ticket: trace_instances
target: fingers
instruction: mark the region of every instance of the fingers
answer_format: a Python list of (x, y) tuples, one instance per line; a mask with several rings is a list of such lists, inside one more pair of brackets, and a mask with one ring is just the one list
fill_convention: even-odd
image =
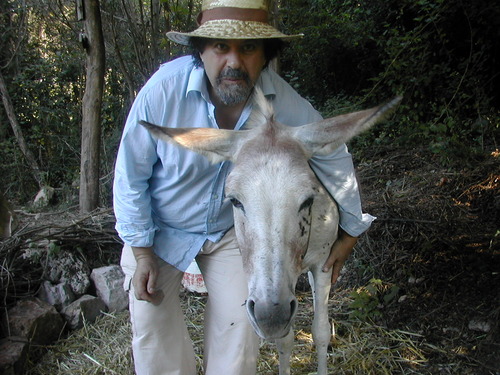
[(325, 263), (322, 269), (323, 272), (329, 272), (332, 267), (333, 267), (331, 279), (331, 283), (334, 284), (337, 282), (339, 275), (345, 261), (340, 259), (336, 256), (335, 252), (332, 252)]
[(334, 266), (332, 273), (331, 279), (331, 283), (334, 284), (336, 283), (340, 274), (340, 272), (343, 266), (343, 262), (342, 265), (339, 265), (339, 263), (336, 263)]
[(328, 272), (330, 270), (337, 260), (337, 253), (335, 250), (335, 244), (329, 255), (322, 268), (323, 273), (324, 272)]
[(157, 273), (153, 270), (149, 272), (149, 276), (147, 282), (147, 293), (150, 294), (154, 294), (156, 290), (156, 285)]
[(154, 305), (159, 305), (162, 301), (164, 297), (164, 292), (160, 289), (157, 290), (156, 287), (157, 274), (156, 272), (152, 272), (148, 280), (147, 287), (147, 291), (148, 297), (147, 301), (153, 304)]
[(164, 295), (163, 291), (160, 289), (156, 289), (156, 276), (152, 276), (148, 278), (142, 278), (140, 277), (133, 281), (134, 286), (135, 296), (137, 300), (141, 300), (149, 302), (155, 305), (159, 305), (163, 301)]
[(156, 257), (147, 255), (149, 256), (143, 256), (137, 257), (137, 266), (132, 281), (134, 288), (134, 292), (136, 299), (146, 301), (156, 305), (160, 304), (164, 297), (163, 291), (156, 288), (158, 273), (158, 269)]
[(332, 284), (336, 283), (338, 279), (343, 266), (345, 262), (350, 255), (357, 241), (357, 238), (348, 235), (343, 231), (335, 243), (334, 243), (329, 255), (322, 268), (322, 272), (329, 272), (332, 267), (333, 267), (331, 279)]
[(147, 289), (148, 279), (148, 275), (142, 274), (141, 275), (138, 268), (135, 273), (132, 281), (134, 288), (134, 292), (136, 299), (140, 300), (144, 300), (150, 302), (150, 292), (149, 294)]
[(151, 294), (150, 295), (150, 300), (147, 302), (149, 302), (156, 306), (160, 305), (164, 298), (164, 294), (162, 290), (158, 290)]

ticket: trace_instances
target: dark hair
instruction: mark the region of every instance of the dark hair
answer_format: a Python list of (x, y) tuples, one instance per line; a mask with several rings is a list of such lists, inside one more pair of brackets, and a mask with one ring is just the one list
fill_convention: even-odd
[[(280, 39), (262, 39), (264, 48), (264, 54), (266, 62), (263, 68), (266, 68), (271, 60), (278, 56), (280, 52), (281, 52), (285, 45), (284, 41)], [(202, 67), (203, 63), (201, 59), (200, 54), (205, 48), (208, 43), (214, 39), (199, 37), (190, 37), (189, 41), (191, 49), (191, 54), (193, 58), (195, 66)]]

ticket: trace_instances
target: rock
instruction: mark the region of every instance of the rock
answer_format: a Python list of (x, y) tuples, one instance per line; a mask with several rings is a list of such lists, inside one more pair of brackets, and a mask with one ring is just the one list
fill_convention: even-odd
[(107, 312), (107, 307), (101, 298), (89, 295), (85, 295), (80, 298), (69, 305), (62, 310), (62, 314), (68, 323), (70, 328), (73, 329), (82, 328), (84, 320), (85, 321), (93, 323), (97, 317), (103, 312)]
[(478, 319), (473, 319), (469, 322), (468, 327), (469, 329), (475, 331), (487, 333), (491, 331), (491, 325), (489, 322), (480, 320)]
[(408, 283), (411, 284), (419, 284), (426, 280), (425, 279), (424, 277), (416, 278), (412, 276), (408, 278)]
[(0, 340), (0, 373), (6, 375), (12, 375), (23, 374), (27, 357), (29, 345), (28, 340), (22, 337), (8, 337)]
[(8, 332), (13, 336), (19, 336), (27, 338), (33, 343), (44, 345), (50, 344), (58, 339), (64, 327), (64, 321), (60, 315), (53, 306), (37, 298), (33, 298), (20, 301), (12, 308), (8, 312), (7, 316)]
[(104, 302), (110, 311), (115, 311), (117, 312), (125, 310), (128, 306), (128, 296), (123, 287), (125, 276), (120, 266), (115, 265), (103, 267), (94, 269), (91, 274), (91, 278), (95, 285), (97, 294)]
[(80, 296), (86, 293), (90, 285), (90, 270), (88, 266), (71, 251), (61, 251), (51, 257), (50, 262), (51, 266), (46, 275), (47, 279), (54, 283), (64, 283), (68, 284), (75, 295)]
[(31, 262), (38, 264), (41, 258), (48, 254), (48, 267), (45, 268), (44, 279), (49, 281), (53, 284), (65, 283), (69, 285), (72, 291), (76, 296), (80, 296), (86, 293), (91, 285), (90, 278), (90, 267), (72, 251), (66, 250), (61, 250), (55, 241), (50, 241), (45, 239), (30, 243), (30, 248), (24, 250), (22, 257)]
[(52, 305), (59, 311), (74, 301), (75, 297), (72, 291), (70, 286), (65, 282), (54, 285), (49, 281), (44, 281), (41, 286), (38, 295), (40, 299)]

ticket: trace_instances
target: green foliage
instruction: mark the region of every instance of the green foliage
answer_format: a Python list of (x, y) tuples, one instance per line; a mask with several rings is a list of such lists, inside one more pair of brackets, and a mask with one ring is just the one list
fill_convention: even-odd
[(50, 241), (47, 247), (48, 256), (51, 257), (55, 257), (61, 252), (61, 248), (59, 244), (58, 244), (54, 241)]
[(379, 125), (371, 135), (354, 142), (363, 143), (376, 142), (398, 147), (425, 145), (445, 163), (467, 160), (479, 153), (498, 148), (500, 95), (497, 88), (500, 83), (498, 65), (499, 55), (496, 46), (500, 33), (500, 3), (481, 0), (475, 2), (434, 0), (374, 0), (369, 2), (320, 0), (311, 2), (303, 0), (289, 0), (289, 8), (282, 10), (285, 23), (289, 26), (288, 32), (301, 32), (305, 34), (303, 40), (291, 43), (282, 64), (285, 75), (292, 70), (296, 78), (294, 84), (326, 113), (332, 113), (332, 103), (337, 102), (339, 97), (356, 104), (352, 107), (367, 107), (384, 101), (398, 94), (404, 94), (404, 99), (392, 121)]
[[(10, 2), (20, 15), (11, 19), (16, 25), (19, 34), (10, 34), (10, 38), (3, 41), (7, 45), (19, 43), (17, 49), (12, 51), (4, 49), (5, 57), (10, 64), (4, 65), (9, 68), (2, 72), (7, 82), (9, 95), (15, 109), (15, 115), (30, 149), (36, 157), (45, 177), (45, 183), (58, 187), (78, 173), (80, 118), (81, 106), (80, 101), (83, 91), (84, 78), (82, 74), (80, 53), (72, 43), (73, 33), (61, 22), (53, 22), (50, 13), (43, 15), (37, 7), (23, 9), (19, 3)], [(23, 157), (15, 146), (16, 142), (15, 137), (0, 139), (2, 146), (0, 148), (0, 159), (9, 161), (8, 165), (0, 166), (2, 177), (0, 188), (21, 200), (32, 199), (38, 188), (32, 179)], [(10, 143), (15, 147), (4, 147)]]
[[(303, 95), (313, 98), (318, 103), (322, 103), (327, 99), (342, 92), (349, 95), (358, 91), (367, 85), (363, 82), (375, 73), (374, 68), (377, 64), (373, 57), (372, 52), (375, 45), (371, 33), (375, 26), (376, 19), (372, 16), (372, 10), (360, 5), (357, 1), (346, 0), (341, 2), (333, 0), (320, 1), (290, 0), (281, 9), (283, 21), (283, 29), (289, 33), (303, 33), (304, 37), (300, 40), (292, 42), (284, 54), (282, 60), (282, 67), (284, 72), (294, 71), (299, 80), (300, 90)], [(353, 75), (353, 68), (357, 74)]]
[(321, 110), (324, 117), (332, 117), (343, 114), (356, 111), (363, 109), (360, 104), (352, 100), (353, 99), (344, 94), (338, 94), (328, 99), (327, 99)]
[[(58, 188), (58, 199), (74, 199), (78, 196), (75, 186), (79, 181), (80, 158), (81, 104), (85, 88), (85, 53), (77, 37), (84, 23), (74, 23), (74, 0), (56, 1), (50, 0), (25, 4), (14, 0), (0, 9), (10, 16), (10, 24), (0, 25), (0, 58), (2, 69), (22, 132), (45, 176), (48, 185)], [(107, 55), (101, 129), (101, 146), (102, 203), (107, 206), (110, 202), (113, 166), (122, 127), (131, 102), (139, 89), (160, 64), (170, 58), (169, 54), (180, 53), (180, 49), (169, 49), (164, 34), (170, 28), (184, 28), (186, 23), (193, 23), (193, 13), (197, 11), (197, 3), (184, 1), (174, 3), (162, 1), (158, 10), (158, 32), (153, 37), (151, 28), (139, 26), (151, 23), (152, 9), (147, 3), (140, 1), (124, 2), (114, 0), (101, 3)], [(2, 106), (0, 106), (0, 174), (0, 190), (22, 202), (32, 200), (39, 187), (31, 176), (10, 127)]]
[(399, 291), (399, 287), (396, 285), (392, 285), (385, 283), (380, 279), (372, 278), (366, 286), (359, 288), (351, 293), (351, 297), (353, 301), (350, 305), (350, 315), (353, 317), (364, 321), (369, 320), (374, 320), (382, 315), (381, 309), (386, 306), (396, 301)]
[[(303, 33), (305, 38), (289, 43), (281, 59), (282, 76), (327, 117), (371, 106), (403, 93), (404, 100), (392, 118), (352, 142), (352, 150), (377, 145), (392, 147), (424, 146), (444, 163), (474, 162), (477, 155), (497, 149), (500, 130), (499, 51), (496, 46), (500, 35), (500, 3), (485, 0), (452, 2), (441, 0), (372, 0), (364, 2), (349, 0), (280, 0), (278, 27), (286, 33)], [(79, 178), (81, 101), (85, 87), (85, 53), (77, 38), (84, 25), (75, 21), (74, 0), (17, 1), (11, 0), (0, 5), (3, 23), (0, 23), (0, 63), (21, 128), (50, 186), (70, 191), (67, 199), (73, 197)], [(103, 204), (109, 204), (114, 159), (123, 124), (131, 102), (140, 88), (161, 63), (189, 51), (165, 39), (167, 30), (193, 30), (201, 1), (182, 0), (174, 2), (162, 0), (153, 7), (151, 2), (110, 0), (101, 3), (106, 46), (106, 81), (102, 115), (102, 148)], [(2, 107), (0, 111), (0, 190), (25, 201), (33, 198), (37, 187), (28, 170)]]

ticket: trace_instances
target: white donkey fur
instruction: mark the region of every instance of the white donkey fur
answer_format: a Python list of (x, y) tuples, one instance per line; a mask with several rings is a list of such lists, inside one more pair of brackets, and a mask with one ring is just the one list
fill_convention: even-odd
[(294, 337), (292, 326), (297, 310), (297, 301), (294, 294), (297, 279), (301, 273), (309, 271), (314, 298), (314, 313), (312, 332), (318, 355), (318, 375), (327, 375), (327, 350), (332, 333), (328, 315), (328, 302), (331, 284), (331, 272), (322, 272), (322, 268), (337, 237), (339, 216), (336, 204), (309, 167), (308, 160), (315, 155), (327, 155), (354, 136), (382, 119), (402, 98), (396, 98), (385, 105), (328, 119), (299, 127), (291, 127), (275, 122), (272, 108), (260, 90), (255, 89), (254, 110), (247, 130), (238, 131), (207, 128), (165, 128), (142, 122), (156, 137), (202, 154), (214, 163), (229, 160), (235, 164), (226, 181), (225, 193), (234, 205), (234, 218), (236, 233), (248, 279), (249, 294), (246, 306), (250, 321), (256, 332), (263, 338), (276, 340), (280, 358), (279, 375), (290, 374), (290, 359)]

